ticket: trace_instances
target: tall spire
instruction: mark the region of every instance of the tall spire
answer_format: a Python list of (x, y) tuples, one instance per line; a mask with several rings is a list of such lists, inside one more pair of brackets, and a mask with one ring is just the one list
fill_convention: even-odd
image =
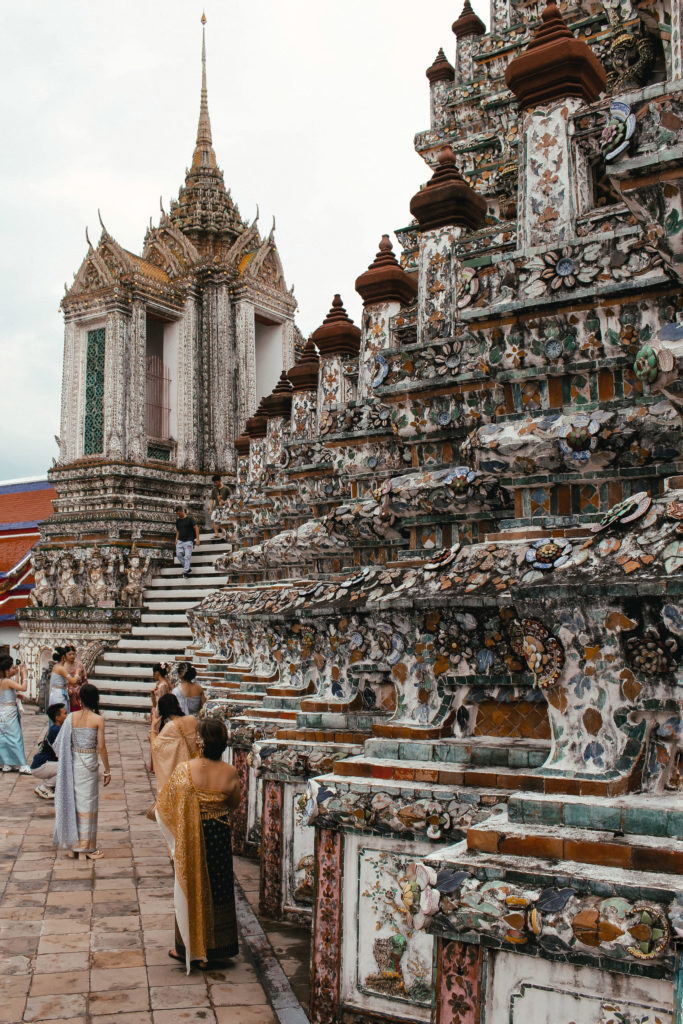
[(200, 108), (196, 142), (190, 168), (186, 171), (185, 184), (179, 190), (178, 200), (171, 203), (170, 220), (188, 237), (204, 256), (214, 258), (224, 249), (228, 249), (245, 227), (238, 210), (225, 186), (222, 172), (219, 168), (213, 147), (208, 105), (205, 32), (206, 17), (202, 13), (202, 74)]
[(196, 144), (192, 161), (194, 167), (210, 167), (215, 168), (217, 165), (215, 153), (212, 146), (211, 126), (208, 105), (208, 97), (206, 73), (206, 54), (205, 35), (206, 15), (202, 13), (201, 21), (202, 27), (202, 78), (199, 117)]

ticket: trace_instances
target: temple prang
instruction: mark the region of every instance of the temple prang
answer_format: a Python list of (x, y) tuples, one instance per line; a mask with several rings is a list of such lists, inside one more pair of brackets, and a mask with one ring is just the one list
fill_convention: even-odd
[[(309, 922), (313, 931), (310, 1024), (683, 1024), (683, 814), (681, 810), (681, 707), (683, 520), (682, 412), (683, 110), (679, 0), (546, 5), (533, 0), (492, 0), (488, 32), (467, 1), (452, 28), (458, 41), (453, 61), (441, 50), (428, 70), (430, 126), (414, 138), (427, 180), (408, 184), (396, 253), (383, 224), (377, 254), (361, 253), (348, 281), (330, 281), (331, 311), (299, 352), (233, 420), (229, 438), (203, 413), (203, 435), (184, 440), (188, 480), (211, 445), (230, 447), (235, 488), (221, 515), (230, 542), (213, 567), (227, 580), (186, 612), (194, 636), (187, 649), (210, 694), (204, 713), (224, 720), (245, 797), (233, 820), (234, 852), (261, 858), (260, 910), (269, 917)], [(196, 161), (177, 205), (148, 238), (143, 262), (165, 246), (182, 265), (239, 247), (241, 268), (249, 251), (234, 206), (212, 207), (206, 235), (194, 235), (192, 206), (221, 191), (203, 106)], [(58, 467), (97, 501), (106, 464), (84, 471), (79, 464)], [(198, 349), (188, 402), (200, 406), (210, 381), (208, 349)], [(105, 235), (85, 263), (113, 278), (114, 243)], [(185, 328), (190, 339), (207, 277), (188, 283)], [(129, 445), (125, 415), (105, 423), (103, 444)], [(109, 292), (111, 329), (124, 331), (127, 295)], [(356, 326), (342, 304), (355, 277), (364, 312)], [(66, 500), (45, 527), (45, 541), (74, 512)], [(163, 300), (172, 308), (176, 280), (164, 264)], [(244, 299), (231, 308), (237, 332), (245, 325)], [(169, 472), (150, 462), (147, 480)]]
[[(140, 559), (147, 568), (143, 584), (170, 562), (176, 505), (185, 503), (202, 521), (212, 473), (234, 476), (235, 442), (261, 398), (295, 362), (295, 349), (303, 343), (293, 320), (297, 302), (286, 284), (273, 232), (262, 236), (257, 221), (245, 222), (225, 183), (214, 150), (208, 102), (205, 29), (202, 21), (200, 108), (194, 152), (177, 199), (146, 232), (141, 256), (122, 248), (100, 218), (101, 238), (94, 246), (86, 230), (88, 251), (61, 303), (65, 325), (59, 458), (49, 474), (57, 493), (54, 513), (43, 525), (33, 561), (41, 573), (40, 595), (23, 615), (22, 645), (27, 663), (37, 672), (56, 643), (71, 639), (88, 648), (88, 668), (108, 646), (140, 625), (144, 585), (137, 586), (135, 602), (129, 583), (139, 575)], [(120, 694), (111, 694), (111, 709), (128, 707)]]
[(229, 583), (188, 613), (196, 640), (195, 662), (221, 660), (226, 673), (206, 712), (227, 719), (233, 756), (249, 796), (235, 827), (235, 849), (261, 857), (261, 911), (270, 916), (313, 921), (311, 1020), (316, 1024), (529, 1022), (681, 1021), (677, 937), (682, 934), (683, 820), (680, 815), (681, 518), (683, 514), (680, 360), (683, 353), (680, 277), (683, 118), (677, 4), (653, 19), (641, 6), (594, 4), (587, 8), (495, 1), (488, 33), (467, 2), (453, 27), (458, 42), (453, 62), (441, 49), (428, 71), (431, 127), (415, 137), (431, 176), (408, 203), (414, 219), (398, 230), (398, 260), (385, 234), (374, 260), (355, 282), (364, 304), (358, 341), (339, 297), (291, 373), (285, 408), (239, 441), (234, 502), (224, 511), (234, 549), (217, 560)]

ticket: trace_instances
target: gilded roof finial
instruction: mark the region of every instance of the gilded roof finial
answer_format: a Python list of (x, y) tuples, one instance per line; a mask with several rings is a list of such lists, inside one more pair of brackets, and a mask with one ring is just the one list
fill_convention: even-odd
[(207, 166), (216, 168), (216, 160), (212, 145), (211, 127), (208, 106), (208, 99), (206, 69), (206, 56), (205, 33), (206, 17), (203, 12), (201, 20), (202, 28), (202, 75), (199, 119), (195, 151), (193, 157), (193, 163), (195, 167)]

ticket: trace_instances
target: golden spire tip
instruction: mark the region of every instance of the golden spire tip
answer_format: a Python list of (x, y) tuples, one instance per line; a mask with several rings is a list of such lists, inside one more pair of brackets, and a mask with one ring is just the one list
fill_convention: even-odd
[(202, 12), (201, 20), (201, 24), (204, 26), (206, 24), (207, 20), (205, 13), (206, 12)]

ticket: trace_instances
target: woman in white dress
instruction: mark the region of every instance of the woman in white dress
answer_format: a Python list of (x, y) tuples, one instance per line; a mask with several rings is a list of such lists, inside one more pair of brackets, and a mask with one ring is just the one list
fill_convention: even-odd
[(105, 740), (105, 722), (99, 711), (99, 691), (92, 684), (83, 684), (80, 693), (81, 709), (68, 715), (54, 744), (54, 750), (58, 757), (58, 769), (55, 793), (55, 814), (54, 841), (57, 846), (66, 849), (71, 857), (82, 857), (93, 860), (102, 858), (103, 854), (97, 847), (98, 795), (99, 781), (98, 754), (104, 768), (103, 785), (107, 786), (112, 779)]

